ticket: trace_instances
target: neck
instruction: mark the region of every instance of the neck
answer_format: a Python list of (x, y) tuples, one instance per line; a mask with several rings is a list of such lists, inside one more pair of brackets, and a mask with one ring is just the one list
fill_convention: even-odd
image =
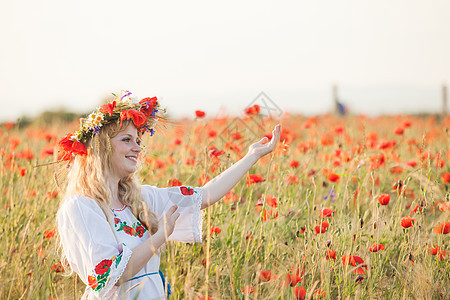
[(123, 207), (123, 204), (119, 198), (118, 186), (120, 179), (118, 178), (111, 178), (108, 183), (108, 184), (111, 194), (112, 197), (110, 206), (113, 208), (117, 209)]

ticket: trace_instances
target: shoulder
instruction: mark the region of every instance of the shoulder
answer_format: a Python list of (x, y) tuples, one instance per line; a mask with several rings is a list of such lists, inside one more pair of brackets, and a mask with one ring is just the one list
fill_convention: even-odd
[(92, 213), (92, 212), (103, 215), (103, 212), (98, 204), (94, 199), (87, 197), (76, 195), (64, 199), (58, 211), (58, 216), (60, 217), (64, 215), (71, 214), (79, 214)]

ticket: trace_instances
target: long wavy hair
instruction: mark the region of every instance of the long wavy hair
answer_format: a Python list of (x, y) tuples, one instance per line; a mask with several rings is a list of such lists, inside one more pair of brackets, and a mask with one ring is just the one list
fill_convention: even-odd
[[(132, 124), (131, 121), (123, 121), (122, 127), (119, 120), (105, 125), (100, 129), (99, 134), (94, 134), (92, 138), (87, 141), (87, 147), (88, 153), (85, 157), (77, 155), (71, 165), (67, 178), (67, 182), (64, 199), (74, 195), (78, 195), (88, 197), (94, 199), (98, 204), (104, 213), (109, 223), (113, 225), (112, 219), (113, 215), (110, 208), (112, 201), (112, 197), (107, 180), (109, 174), (112, 168), (112, 150), (110, 140), (125, 129), (128, 125)], [(153, 211), (147, 206), (142, 196), (139, 182), (134, 173), (121, 179), (118, 184), (118, 188), (119, 198), (123, 203), (131, 208), (133, 213), (140, 222), (153, 234), (158, 230), (158, 222), (157, 217)]]

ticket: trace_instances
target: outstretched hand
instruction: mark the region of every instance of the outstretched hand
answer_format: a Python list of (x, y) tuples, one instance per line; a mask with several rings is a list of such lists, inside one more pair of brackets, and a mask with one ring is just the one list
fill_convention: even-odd
[(272, 133), (272, 138), (269, 143), (269, 139), (267, 137), (263, 137), (261, 140), (256, 143), (252, 144), (249, 148), (249, 154), (254, 154), (258, 159), (273, 151), (276, 145), (279, 140), (281, 132), (281, 126), (280, 124), (276, 125)]

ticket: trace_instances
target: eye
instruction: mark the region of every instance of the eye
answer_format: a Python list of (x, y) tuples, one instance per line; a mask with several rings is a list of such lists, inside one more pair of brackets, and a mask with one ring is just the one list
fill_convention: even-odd
[(123, 138), (122, 141), (127, 142), (131, 141), (130, 140), (130, 138), (126, 137), (127, 138)]

